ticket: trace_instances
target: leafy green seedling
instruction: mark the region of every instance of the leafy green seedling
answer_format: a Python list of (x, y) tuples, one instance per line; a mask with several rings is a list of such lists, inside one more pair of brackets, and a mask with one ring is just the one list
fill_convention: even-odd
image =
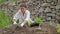
[(60, 24), (57, 24), (58, 29), (57, 27), (57, 33), (59, 33), (60, 34)]
[(28, 26), (30, 26), (31, 22), (32, 21), (28, 20)]
[(20, 23), (16, 23), (18, 24), (16, 25), (20, 27)]
[(40, 30), (41, 30), (40, 24), (42, 23), (42, 18), (40, 17), (36, 17), (35, 22), (40, 25), (39, 26), (39, 27), (35, 29)]
[(36, 17), (35, 22), (39, 24), (43, 21), (42, 20), (41, 17)]
[(60, 28), (58, 28), (57, 31), (57, 33), (60, 33)]
[(17, 24), (20, 28), (19, 18), (17, 21)]
[(57, 24), (57, 27), (60, 28), (60, 24)]
[(49, 24), (52, 25), (54, 24), (50, 21)]

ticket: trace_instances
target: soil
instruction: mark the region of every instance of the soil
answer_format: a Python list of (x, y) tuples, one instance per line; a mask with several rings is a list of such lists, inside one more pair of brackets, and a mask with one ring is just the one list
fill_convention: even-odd
[(43, 23), (40, 25), (41, 29), (42, 30), (36, 29), (38, 27), (21, 27), (23, 28), (16, 26), (18, 25), (12, 25), (8, 27), (0, 28), (0, 34), (57, 34), (56, 28), (57, 30), (56, 26), (50, 25), (47, 23)]

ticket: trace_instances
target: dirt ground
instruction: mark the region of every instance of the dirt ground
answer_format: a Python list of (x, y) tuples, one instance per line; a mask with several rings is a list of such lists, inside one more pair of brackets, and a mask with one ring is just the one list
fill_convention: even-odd
[(41, 30), (35, 28), (38, 28), (36, 27), (25, 27), (21, 28), (16, 26), (18, 25), (13, 25), (9, 27), (7, 27), (0, 29), (0, 34), (57, 34), (56, 27), (52, 25), (52, 26), (47, 23), (42, 23), (41, 28)]

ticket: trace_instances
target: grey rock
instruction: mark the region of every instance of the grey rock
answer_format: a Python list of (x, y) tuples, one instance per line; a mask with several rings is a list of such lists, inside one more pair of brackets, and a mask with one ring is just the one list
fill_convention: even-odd
[(47, 17), (47, 20), (51, 20), (51, 17)]
[(48, 7), (47, 7), (44, 12), (51, 12), (51, 9)]
[(43, 3), (42, 6), (50, 6), (50, 4), (48, 3)]
[(43, 12), (44, 10), (44, 8), (40, 8), (39, 11), (39, 12)]
[(58, 4), (60, 5), (60, 0), (58, 0)]
[(55, 6), (50, 6), (50, 8), (55, 9)]
[(52, 0), (47, 0), (47, 2), (52, 2)]
[(58, 5), (57, 4), (56, 9), (60, 9), (60, 5)]
[(10, 3), (7, 5), (12, 6), (16, 5), (15, 2), (8, 2)]

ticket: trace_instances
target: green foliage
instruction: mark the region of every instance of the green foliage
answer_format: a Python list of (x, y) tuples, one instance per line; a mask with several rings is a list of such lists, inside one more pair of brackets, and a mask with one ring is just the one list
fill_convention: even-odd
[(11, 0), (14, 2), (19, 1), (17, 0)]
[(60, 23), (60, 19), (56, 21), (58, 21), (58, 23)]
[(20, 27), (20, 23), (16, 23), (18, 24), (16, 25)]
[(39, 24), (42, 22), (42, 18), (40, 17), (36, 17), (35, 22)]
[(12, 21), (11, 17), (10, 17), (0, 9), (0, 27), (4, 27), (12, 23)]
[(57, 24), (57, 27), (60, 28), (60, 24)]
[(51, 25), (53, 25), (53, 22), (51, 21), (48, 23)]
[(0, 0), (0, 3), (6, 2), (8, 0)]
[(58, 34), (60, 34), (60, 28), (57, 30)]
[[(20, 28), (21, 23), (20, 25), (19, 20), (17, 20), (17, 24)], [(31, 22), (29, 19), (27, 25), (30, 26)]]
[[(7, 0), (0, 0), (0, 3), (6, 2)], [(8, 1), (17, 2), (19, 0), (8, 0)]]
[(17, 23), (17, 24), (20, 28), (20, 23), (18, 18)]
[(32, 21), (28, 20), (28, 26), (30, 26), (31, 22)]
[(57, 25), (58, 29), (57, 27), (57, 33), (60, 34), (60, 24)]

